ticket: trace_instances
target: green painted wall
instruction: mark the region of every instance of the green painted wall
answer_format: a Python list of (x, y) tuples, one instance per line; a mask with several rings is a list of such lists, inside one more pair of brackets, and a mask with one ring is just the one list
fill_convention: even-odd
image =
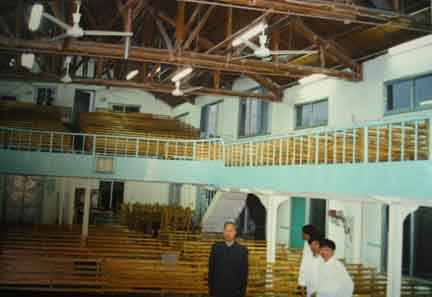
[(303, 249), (304, 243), (302, 236), (302, 228), (305, 224), (306, 220), (306, 199), (298, 197), (291, 197), (291, 216), (290, 247), (292, 248)]

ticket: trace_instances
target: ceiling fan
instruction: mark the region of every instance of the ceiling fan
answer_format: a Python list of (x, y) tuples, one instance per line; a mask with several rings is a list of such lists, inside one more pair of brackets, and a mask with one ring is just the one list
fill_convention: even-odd
[(186, 95), (195, 91), (202, 89), (204, 87), (194, 87), (183, 89), (181, 89), (181, 83), (180, 81), (176, 81), (175, 84), (175, 88), (171, 93), (172, 95), (177, 97)]
[[(266, 30), (268, 26), (265, 22), (261, 22), (249, 30), (245, 32), (238, 37), (234, 39), (232, 43), (233, 47), (236, 47), (243, 44), (253, 50), (253, 53), (248, 55), (237, 57), (234, 59), (242, 59), (250, 57), (254, 57), (264, 59), (274, 55), (290, 55), (294, 56), (296, 55), (315, 54), (319, 52), (315, 50), (277, 50), (273, 51), (268, 48), (268, 43), (269, 39), (267, 35)], [(257, 45), (250, 40), (256, 36), (259, 35), (259, 45)]]
[(67, 38), (80, 38), (86, 36), (96, 36), (119, 37), (126, 37), (125, 48), (126, 46), (125, 54), (125, 58), (127, 58), (130, 44), (130, 39), (133, 35), (133, 32), (104, 31), (102, 30), (84, 30), (80, 25), (82, 14), (80, 13), (81, 7), (81, 0), (76, 0), (76, 10), (73, 14), (73, 24), (72, 26), (44, 11), (44, 6), (39, 3), (32, 5), (29, 21), (29, 28), (32, 32), (38, 30), (41, 24), (42, 19), (44, 18), (54, 23), (60, 27), (65, 30), (65, 33), (59, 35), (52, 38), (51, 41), (61, 40)]
[(62, 82), (65, 83), (70, 83), (72, 82), (72, 78), (70, 74), (70, 66), (72, 62), (72, 57), (68, 56), (67, 56), (65, 60), (65, 65), (66, 69), (65, 74), (61, 79)]

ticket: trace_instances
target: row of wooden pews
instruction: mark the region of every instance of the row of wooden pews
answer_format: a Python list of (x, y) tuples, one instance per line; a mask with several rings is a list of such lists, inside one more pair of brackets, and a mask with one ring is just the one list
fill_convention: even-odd
[(64, 135), (61, 137), (53, 137), (47, 132), (58, 132), (59, 135), (68, 131), (62, 122), (62, 113), (60, 108), (55, 106), (40, 106), (32, 103), (0, 101), (0, 127), (13, 129), (14, 130), (3, 131), (0, 135), (0, 147), (14, 148), (22, 150), (58, 150), (73, 151), (73, 140), (71, 135)]
[[(4, 226), (1, 231), (0, 244), (0, 290), (15, 290), (99, 293), (143, 293), (190, 295), (207, 295), (207, 278), (208, 256), (212, 244), (221, 237), (210, 234), (193, 234), (186, 232), (161, 232), (159, 238), (152, 238), (140, 232), (131, 231), (122, 226), (91, 226), (87, 240), (82, 242), (80, 235), (80, 226), (72, 226), (68, 228), (61, 228), (57, 226), (38, 226), (30, 228), (13, 228)], [(301, 255), (300, 251), (287, 249), (284, 245), (277, 245), (277, 261), (273, 264), (266, 263), (267, 244), (262, 241), (240, 240), (249, 250), (249, 277), (248, 296), (261, 296), (270, 294), (274, 296), (305, 296), (305, 292), (297, 286), (298, 271)], [(376, 270), (359, 264), (346, 264), (347, 268), (355, 282), (355, 297), (384, 297), (386, 293), (386, 277), (376, 272)], [(431, 287), (410, 279), (405, 279), (403, 283), (403, 297), (421, 297), (432, 296)]]

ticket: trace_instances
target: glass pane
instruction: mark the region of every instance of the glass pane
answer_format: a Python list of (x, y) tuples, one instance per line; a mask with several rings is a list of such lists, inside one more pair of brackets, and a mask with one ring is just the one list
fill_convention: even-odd
[(415, 106), (417, 107), (422, 106), (421, 102), (432, 100), (432, 75), (428, 76), (426, 76), (419, 78), (415, 80)]
[(398, 82), (388, 86), (388, 94), (387, 111), (393, 111), (406, 110), (411, 108), (412, 81), (408, 80), (409, 81), (404, 81)]
[(123, 112), (124, 110), (124, 106), (120, 105), (113, 105), (112, 107), (112, 111), (115, 112)]
[(307, 104), (299, 106), (298, 105), (297, 116), (297, 127), (309, 127), (313, 124), (312, 119), (313, 121), (313, 105), (311, 104)]
[(217, 122), (218, 108), (218, 104), (213, 104), (208, 107), (207, 129), (207, 131), (206, 131), (208, 136), (217, 136)]
[(314, 116), (314, 120), (313, 125), (316, 126), (322, 125), (326, 125), (328, 121), (328, 101), (326, 100), (327, 101), (323, 101), (315, 103), (313, 109)]
[(244, 99), (243, 98), (240, 104), (240, 115), (239, 132), (239, 136), (246, 136), (246, 123), (247, 103), (246, 105), (247, 101)]
[(136, 113), (140, 111), (140, 107), (138, 106), (126, 106), (125, 108), (125, 112), (128, 113)]

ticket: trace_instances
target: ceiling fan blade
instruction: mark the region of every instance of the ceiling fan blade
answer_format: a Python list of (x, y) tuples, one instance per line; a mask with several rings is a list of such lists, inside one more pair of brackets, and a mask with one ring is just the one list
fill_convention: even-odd
[(51, 41), (55, 41), (62, 40), (69, 37), (70, 36), (66, 33), (62, 34), (61, 34), (54, 37), (49, 40)]
[(245, 39), (244, 44), (255, 51), (259, 49), (259, 47), (255, 44), (249, 41), (250, 40), (246, 40)]
[(244, 59), (251, 57), (255, 57), (255, 54), (249, 54), (247, 55), (236, 57), (231, 58), (231, 61), (234, 61)]
[(130, 32), (126, 32), (110, 31), (92, 30), (87, 30), (83, 32), (85, 33), (84, 34), (88, 36), (109, 36), (116, 37), (114, 36), (123, 37), (132, 37), (134, 33)]
[(312, 50), (282, 50), (278, 51), (271, 51), (271, 55), (299, 55), (314, 54), (318, 53), (318, 51)]
[(185, 94), (189, 93), (203, 89), (203, 87), (193, 87), (189, 88), (180, 90)]
[(43, 15), (44, 17), (57, 25), (67, 31), (68, 29), (69, 31), (72, 27), (66, 23), (47, 13), (44, 13)]

